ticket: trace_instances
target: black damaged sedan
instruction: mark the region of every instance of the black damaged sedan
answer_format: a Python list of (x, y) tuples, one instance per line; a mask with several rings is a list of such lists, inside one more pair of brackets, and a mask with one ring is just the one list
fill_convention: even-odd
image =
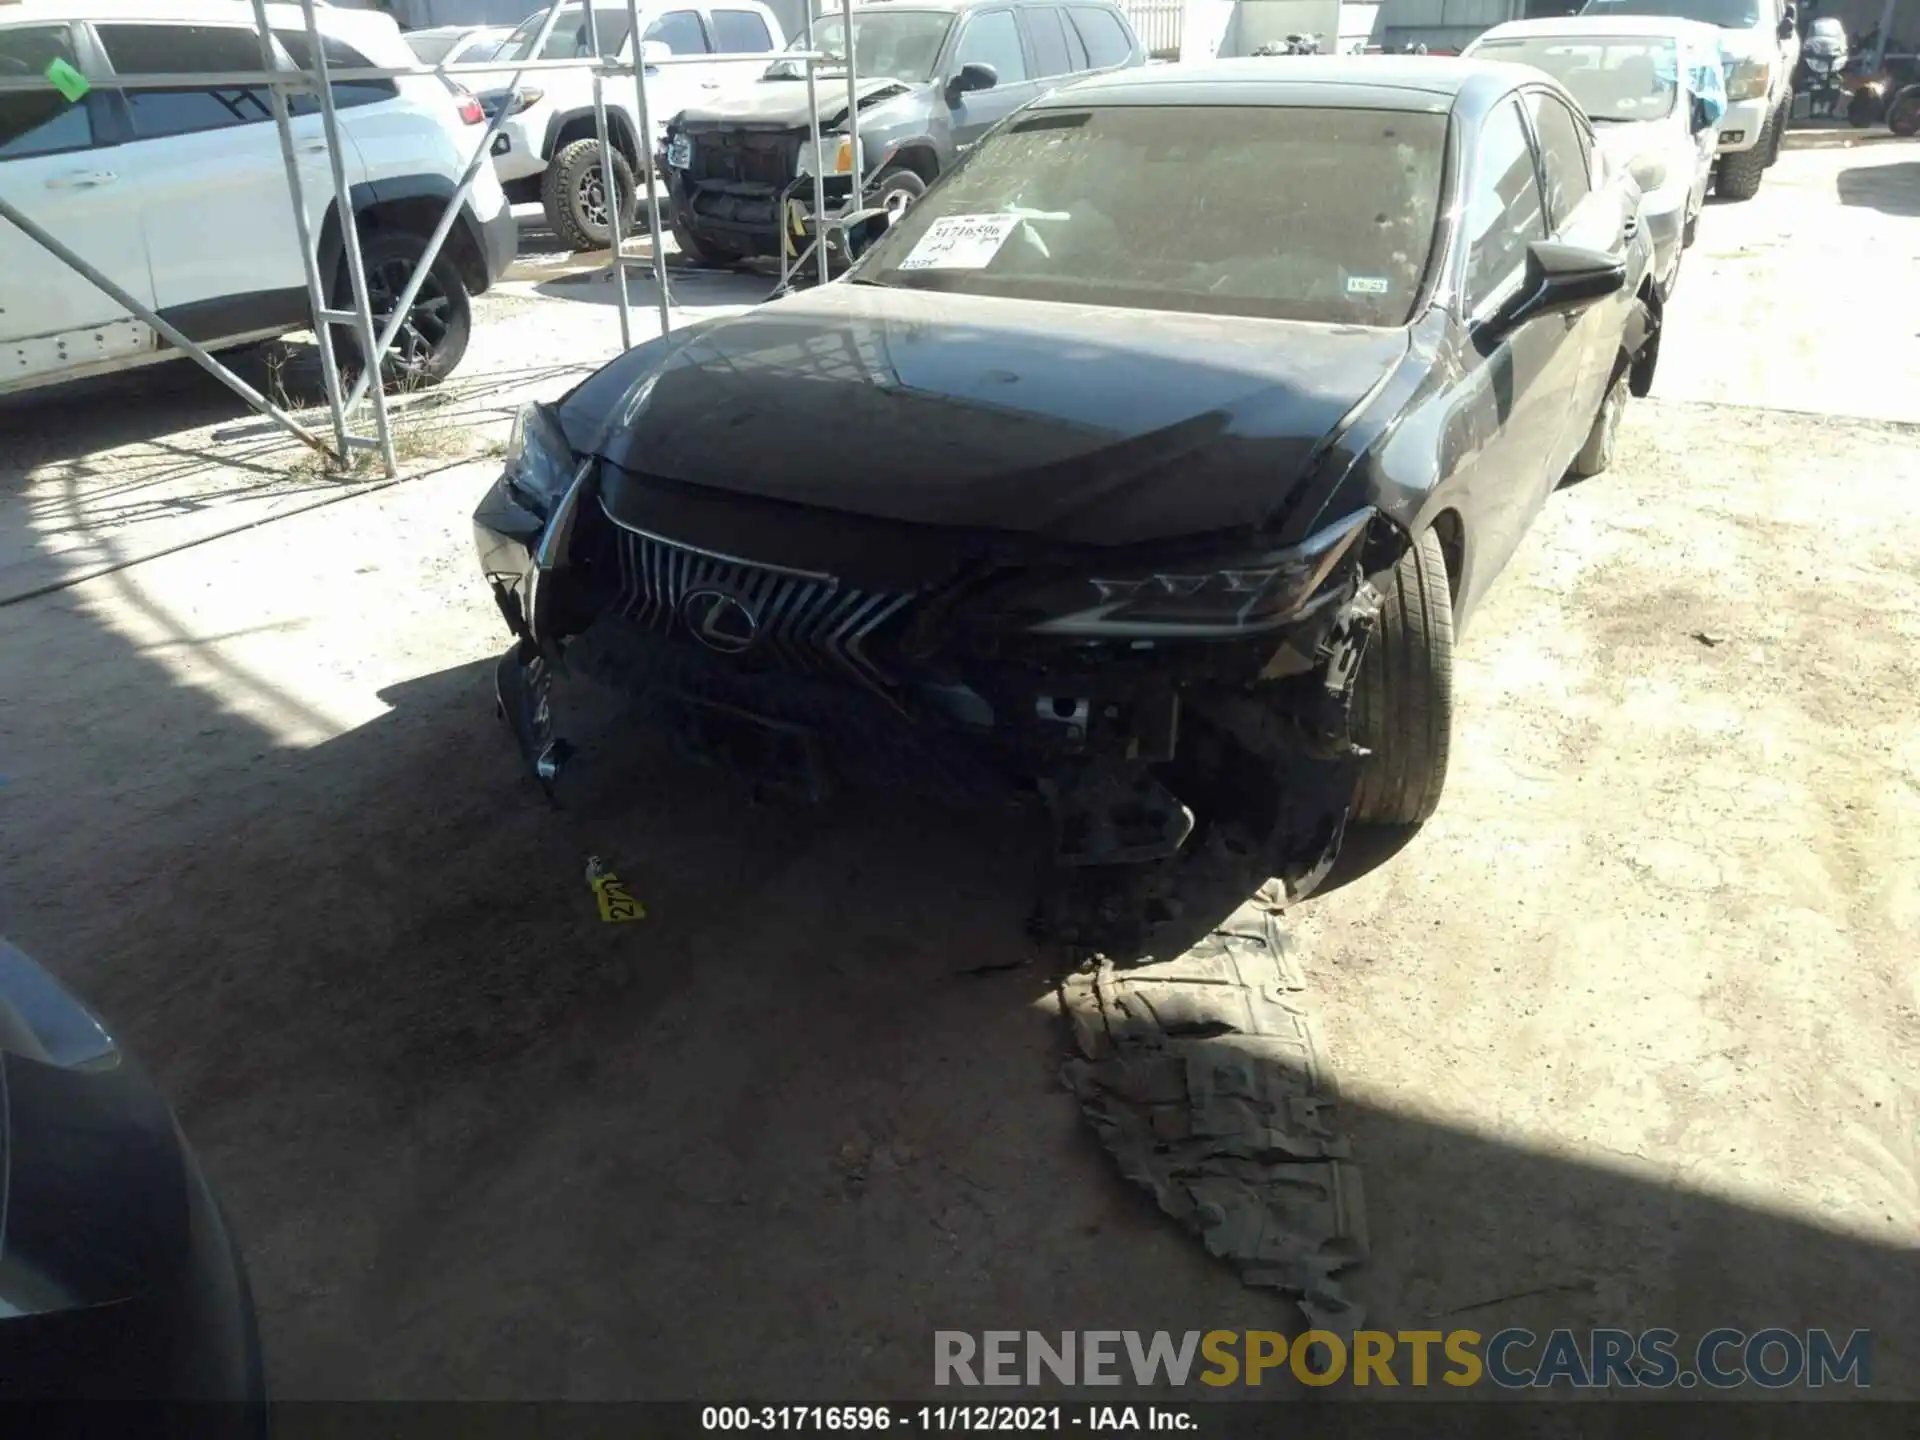
[(1004, 121), (907, 213), (850, 222), (845, 278), (734, 317), (699, 323), (627, 352), (562, 399), (522, 413), (503, 476), (475, 515), (482, 567), (517, 642), (500, 664), (500, 701), (532, 765), (550, 782), (570, 748), (554, 731), (555, 700), (577, 676), (622, 686), (645, 719), (732, 768), (813, 794), (862, 781), (974, 800), (1029, 794), (1052, 806), (1062, 864), (1166, 859), (1227, 811), (1268, 837), (1271, 867), (1300, 895), (1326, 870), (1350, 819), (1417, 824), (1435, 810), (1448, 765), (1453, 637), (1560, 480), (1605, 470), (1628, 394), (1644, 394), (1656, 360), (1659, 314), (1635, 182), (1610, 169), (1573, 102), (1536, 71), (1468, 62), (1330, 58), (1141, 69), (1066, 87)]

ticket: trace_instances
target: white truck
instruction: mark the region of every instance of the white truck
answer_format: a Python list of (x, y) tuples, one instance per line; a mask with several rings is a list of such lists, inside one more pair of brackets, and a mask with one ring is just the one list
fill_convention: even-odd
[[(666, 123), (683, 109), (758, 78), (773, 53), (785, 47), (786, 37), (775, 13), (759, 0), (703, 0), (694, 4), (652, 0), (639, 8), (651, 136), (642, 144), (637, 93), (630, 77), (608, 77), (602, 85), (625, 231), (631, 232), (636, 185), (663, 145)], [(505, 89), (512, 75), (468, 76), (489, 119), (504, 105), (509, 113), (494, 144), (495, 172), (513, 203), (540, 203), (556, 236), (571, 249), (602, 249), (610, 243), (610, 225), (592, 98), (592, 76), (583, 69), (526, 71), (518, 88)], [(584, 58), (593, 55), (584, 5), (562, 9), (544, 45), (534, 52), (547, 11), (539, 10), (519, 26), (499, 52), (498, 62)], [(593, 6), (600, 55), (631, 62), (633, 51), (629, 9), (623, 4)], [(693, 63), (652, 64), (671, 55)]]

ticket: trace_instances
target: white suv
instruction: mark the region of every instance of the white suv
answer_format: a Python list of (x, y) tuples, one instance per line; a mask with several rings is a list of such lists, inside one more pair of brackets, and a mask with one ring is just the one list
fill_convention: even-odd
[[(188, 337), (212, 348), (235, 348), (314, 326), (283, 157), (266, 90), (244, 85), (127, 91), (114, 88), (115, 73), (203, 75), (263, 69), (251, 7), (228, 0), (23, 0), (0, 7), (0, 76), (39, 76), (64, 65), (91, 85), (72, 101), (53, 91), (0, 93), (0, 195)], [(344, 156), (377, 324), (391, 310), (477, 143), (484, 120), (476, 100), (435, 76), (334, 83)], [(15, 227), (0, 220), (0, 394), (178, 357), (156, 332)], [(471, 325), (469, 297), (489, 287), (514, 257), (518, 233), (496, 179), (484, 166), (396, 342), (388, 368), (428, 382), (445, 377), (464, 353)], [(331, 169), (316, 96), (290, 94), (293, 136), (310, 226), (331, 305), (350, 304)], [(329, 65), (387, 68), (417, 64), (389, 15), (329, 7), (317, 12)], [(290, 68), (310, 58), (303, 18), (292, 5), (269, 5), (279, 65)]]
[[(667, 121), (690, 105), (707, 102), (724, 89), (757, 81), (773, 52), (786, 48), (783, 30), (772, 10), (757, 0), (703, 0), (696, 4), (650, 0), (639, 7), (652, 138), (641, 147), (637, 95), (630, 77), (602, 81), (617, 183), (625, 200), (622, 217), (633, 217), (636, 181), (663, 145)], [(592, 76), (583, 70), (529, 71), (515, 92), (475, 85), (489, 118), (505, 103), (510, 113), (494, 143), (496, 172), (515, 203), (540, 203), (556, 236), (571, 249), (604, 248), (611, 241), (592, 99)], [(538, 57), (531, 52), (547, 12), (536, 10), (501, 48), (496, 61), (576, 59), (591, 56), (584, 5), (562, 10)], [(632, 61), (628, 9), (595, 4), (593, 14), (602, 56)], [(709, 63), (654, 65), (652, 59), (669, 55), (677, 57), (715, 56)]]

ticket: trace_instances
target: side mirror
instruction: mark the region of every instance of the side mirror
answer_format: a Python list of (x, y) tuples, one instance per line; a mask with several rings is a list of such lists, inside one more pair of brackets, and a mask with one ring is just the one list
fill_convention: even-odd
[(673, 53), (670, 47), (662, 41), (648, 40), (641, 44), (641, 58), (644, 66), (657, 66), (661, 61), (671, 58)]
[(995, 88), (998, 83), (998, 74), (993, 66), (979, 62), (967, 62), (948, 82), (946, 88), (946, 98), (949, 105), (957, 104), (961, 96), (967, 93)]
[(860, 210), (839, 220), (828, 233), (828, 245), (835, 258), (849, 264), (857, 260), (877, 243), (888, 230), (894, 217), (892, 211), (882, 207)]
[(1792, 39), (1796, 32), (1796, 24), (1792, 18), (1788, 17), (1781, 21), (1778, 31), (1778, 38), (1783, 41)]
[(1627, 278), (1625, 262), (1605, 251), (1550, 241), (1537, 241), (1529, 243), (1523, 283), (1507, 306), (1495, 318), (1493, 329), (1506, 333), (1535, 318), (1578, 311), (1623, 289)]

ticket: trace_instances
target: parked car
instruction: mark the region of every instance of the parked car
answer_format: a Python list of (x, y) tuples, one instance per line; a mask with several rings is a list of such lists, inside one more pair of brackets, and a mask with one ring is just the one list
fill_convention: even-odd
[[(675, 6), (656, 0), (639, 8), (652, 137), (642, 144), (637, 94), (631, 80), (605, 82), (604, 91), (616, 184), (630, 232), (638, 184), (663, 143), (667, 119), (702, 97), (754, 79), (759, 64), (726, 57), (771, 55), (785, 46), (785, 34), (772, 10), (757, 0)], [(584, 69), (529, 72), (517, 89), (475, 84), (489, 119), (504, 104), (510, 113), (495, 147), (495, 170), (514, 203), (540, 203), (556, 236), (571, 249), (605, 248), (610, 242), (610, 224), (592, 100), (592, 78)], [(533, 54), (547, 12), (538, 10), (517, 28), (499, 53), (499, 61), (574, 59), (592, 56), (585, 7), (562, 10), (544, 46)], [(623, 6), (593, 9), (601, 55), (632, 60), (629, 11)], [(710, 56), (711, 62), (659, 66), (656, 58)]]
[[(216, 75), (264, 68), (250, 8), (219, 0), (23, 0), (0, 9), (0, 74), (40, 76), (57, 60), (86, 76), (92, 87), (76, 103), (53, 91), (0, 94), (0, 194), (189, 338), (214, 349), (236, 348), (314, 326), (283, 156), (267, 93), (261, 86), (193, 84), (178, 89), (125, 91), (115, 88), (115, 74)], [(478, 105), (435, 76), (335, 83), (333, 88), (375, 319), (385, 322), (472, 154), (483, 118)], [(178, 353), (147, 324), (12, 226), (0, 224), (0, 274), (8, 278), (0, 316), (0, 393), (176, 358)], [(511, 261), (518, 240), (513, 218), (497, 183), (486, 174), (474, 186), (400, 333), (389, 371), (432, 382), (456, 367), (469, 341), (471, 295), (485, 291)], [(291, 96), (292, 128), (310, 230), (336, 306), (350, 303), (332, 171), (316, 97)], [(416, 64), (391, 16), (331, 6), (318, 16), (329, 64), (403, 68)], [(291, 68), (311, 60), (299, 8), (269, 5), (277, 64)]]
[(1796, 8), (1792, 0), (1588, 0), (1579, 14), (1597, 16), (1652, 15), (1691, 19), (1715, 26), (1719, 30), (1729, 110), (1719, 124), (1715, 192), (1730, 201), (1747, 199), (1757, 193), (1765, 170), (1777, 160), (1791, 114), (1793, 77), (1800, 53)]
[(407, 32), (404, 39), (420, 63), (429, 65), (483, 63), (494, 59), (513, 32), (511, 27), (500, 26), (488, 27), (444, 26)]
[(1667, 297), (1677, 279), (1682, 253), (1694, 240), (1716, 156), (1716, 125), (1726, 107), (1716, 31), (1697, 22), (1650, 17), (1575, 16), (1510, 22), (1494, 26), (1467, 48), (1467, 57), (1530, 65), (1561, 82), (1594, 126), (1600, 155), (1627, 169), (1644, 191), (1642, 209), (1654, 243), (1660, 295)]
[(837, 778), (980, 800), (1033, 790), (1051, 798), (1068, 864), (1176, 855), (1208, 814), (1253, 809), (1274, 835), (1271, 871), (1303, 892), (1328, 864), (1348, 818), (1415, 823), (1434, 812), (1448, 765), (1453, 638), (1561, 478), (1605, 470), (1627, 398), (1652, 380), (1659, 302), (1632, 179), (1591, 165), (1595, 139), (1571, 98), (1547, 77), (1513, 66), (1391, 57), (1303, 57), (1122, 71), (1054, 91), (990, 132), (901, 216), (879, 208), (846, 227), (861, 252), (846, 278), (640, 345), (517, 424), (503, 476), (475, 513), (481, 569), (517, 642), (499, 666), (501, 706), (537, 772), (550, 779), (568, 749), (553, 732), (554, 666), (621, 686), (701, 753), (818, 794)]
[[(853, 52), (864, 194), (896, 212), (910, 204), (989, 128), (1043, 92), (1089, 74), (1145, 65), (1147, 55), (1123, 12), (1105, 0), (918, 0), (861, 6), (853, 13)], [(810, 207), (812, 168), (804, 64), (781, 60), (750, 88), (685, 110), (668, 129), (666, 167), (674, 238), (682, 253), (697, 263), (716, 264), (780, 255), (786, 226), (782, 198), (791, 189)], [(846, 204), (855, 160), (847, 125), (845, 68), (821, 67), (818, 87), (829, 209)], [(813, 48), (845, 61), (845, 22), (831, 15), (815, 22)]]
[(0, 938), (0, 1178), (0, 1251), (0, 1399), (148, 1403), (114, 1415), (113, 1434), (181, 1433), (155, 1402), (208, 1402), (194, 1418), (192, 1433), (239, 1439), (268, 1433), (261, 1349), (245, 1268), (216, 1200), (164, 1100), (96, 1018), (25, 954)]

